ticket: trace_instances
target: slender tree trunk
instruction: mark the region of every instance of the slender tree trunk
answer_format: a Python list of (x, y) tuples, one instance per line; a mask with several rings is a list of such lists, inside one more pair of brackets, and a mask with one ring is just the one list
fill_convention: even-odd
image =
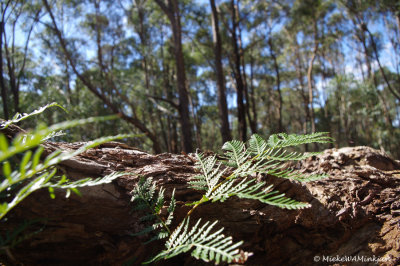
[(275, 53), (271, 38), (270, 40), (269, 38), (268, 43), (270, 47), (270, 54), (273, 60), (276, 77), (276, 83), (278, 95), (278, 130), (279, 132), (283, 132), (284, 131), (282, 121), (282, 110), (283, 102), (281, 90), (281, 86), (280, 73), (279, 66), (277, 60), (276, 54)]
[(317, 22), (315, 20), (314, 22), (314, 48), (312, 54), (311, 60), (310, 60), (307, 73), (308, 87), (308, 94), (309, 100), (308, 100), (310, 107), (309, 106), (310, 111), (311, 129), (311, 133), (316, 133), (315, 118), (313, 103), (313, 78), (312, 73), (315, 59), (316, 59), (317, 54), (319, 45), (318, 34)]
[[(327, 82), (327, 70), (326, 63), (324, 62), (328, 61), (331, 65), (333, 74), (333, 76), (337, 76), (336, 69), (332, 59), (326, 59), (326, 55), (323, 50), (322, 52), (320, 62), (321, 67), (322, 65), (322, 83), (325, 85)], [(326, 97), (325, 104), (321, 108), (324, 112), (324, 118), (327, 124), (327, 131), (330, 137), (332, 137), (332, 131), (331, 114), (329, 106), (330, 98), (331, 97)], [(329, 148), (333, 148), (333, 143), (329, 143)], [(325, 91), (327, 87), (323, 86), (323, 90)]]
[(222, 64), (222, 44), (219, 29), (219, 21), (217, 9), (214, 0), (210, 0), (210, 2), (212, 13), (213, 42), (214, 46), (214, 51), (216, 71), (217, 82), (218, 92), (218, 101), (219, 115), (221, 124), (221, 128), (220, 128), (222, 139), (224, 143), (232, 139), (230, 130), (229, 126), (228, 111), (226, 96), (225, 78), (224, 76)]
[(0, 77), (1, 95), (3, 103), (3, 111), (5, 120), (8, 120), (9, 118), (8, 100), (7, 89), (5, 85), (4, 78), (3, 62), (2, 49), (2, 40), (3, 36), (4, 24), (2, 20), (0, 23), (0, 34), (1, 32), (0, 39)]
[(340, 112), (340, 119), (344, 129), (344, 134), (346, 141), (346, 145), (351, 145), (350, 140), (348, 122), (348, 116), (346, 104), (347, 102), (345, 98), (343, 93), (341, 93), (340, 100), (340, 108), (339, 106)]
[[(137, 11), (139, 19), (138, 27), (137, 31), (140, 39), (142, 50), (141, 48), (142, 58), (142, 69), (144, 70), (145, 78), (145, 86), (146, 90), (149, 95), (157, 95), (155, 88), (150, 83), (150, 78), (153, 74), (152, 68), (151, 60), (149, 57), (148, 49), (151, 49), (149, 39), (148, 33), (148, 29), (145, 24), (145, 17), (146, 15), (141, 2), (136, 0)], [(149, 121), (151, 125), (153, 132), (157, 132), (157, 121), (161, 128), (161, 134), (165, 140), (167, 135), (164, 129), (164, 124), (162, 120), (161, 112), (157, 109), (154, 110), (152, 103), (148, 100), (146, 100), (147, 115), (149, 116)]]
[[(300, 55), (299, 46), (294, 36), (295, 52), (295, 54), (297, 63), (296, 68), (297, 77), (299, 81), (300, 87), (300, 94), (303, 99), (305, 115), (306, 115), (303, 125), (303, 134), (307, 134), (308, 132), (307, 126), (307, 122), (311, 120), (309, 104), (309, 97), (305, 94), (304, 89), (305, 87), (303, 77), (303, 69), (302, 65), (303, 65)], [(308, 144), (305, 144), (305, 151), (309, 150)]]
[(250, 93), (251, 107), (253, 115), (253, 127), (255, 131), (256, 133), (257, 131), (257, 112), (255, 95), (254, 80), (254, 70), (253, 72), (254, 64), (254, 58), (251, 54), (250, 59)]
[(399, 12), (396, 16), (396, 21), (399, 34), (398, 37), (399, 40), (398, 41), (400, 45), (400, 14)]
[(9, 118), (8, 99), (7, 90), (4, 79), (3, 57), (3, 52), (2, 54), (3, 48), (3, 34), (5, 31), (5, 24), (4, 20), (5, 18), (5, 14), (9, 3), (8, 1), (4, 8), (3, 4), (4, 5), (2, 2), (1, 5), (2, 17), (0, 23), (0, 78), (1, 94), (3, 105), (3, 111), (5, 120), (8, 120)]
[(192, 98), (189, 94), (189, 99), (191, 107), (191, 111), (195, 127), (196, 127), (195, 135), (196, 141), (196, 147), (200, 149), (200, 150), (202, 149), (201, 132), (201, 128), (202, 124), (200, 119), (198, 119), (198, 117), (195, 111), (195, 106)]
[[(6, 59), (9, 78), (9, 87), (11, 91), (13, 98), (14, 107), (15, 113), (20, 112), (19, 103), (19, 89), (17, 85), (17, 79), (15, 75), (15, 66), (14, 55), (13, 55), (15, 51), (15, 43), (16, 42), (12, 41), (11, 50), (12, 55), (10, 55), (9, 46), (7, 40), (6, 32), (5, 31), (3, 32), (4, 38), (4, 43)], [(15, 38), (15, 32), (16, 20), (15, 20), (12, 27), (13, 31), (13, 38)]]
[(240, 55), (237, 36), (237, 21), (236, 14), (235, 1), (231, 0), (232, 29), (232, 43), (234, 50), (234, 68), (233, 70), (235, 78), (236, 83), (237, 95), (238, 121), (239, 127), (238, 126), (239, 136), (240, 140), (245, 141), (247, 140), (247, 130), (246, 119), (245, 114), (246, 116), (246, 111), (244, 101), (244, 85), (241, 73), (241, 64)]
[(167, 16), (170, 22), (171, 28), (173, 35), (174, 48), (174, 52), (176, 63), (177, 78), (177, 82), (179, 101), (178, 111), (179, 109), (182, 138), (181, 138), (184, 151), (188, 153), (193, 151), (192, 128), (190, 119), (188, 89), (186, 77), (186, 72), (185, 68), (183, 51), (182, 44), (182, 31), (180, 19), (180, 13), (178, 4), (179, 4), (177, 0), (168, 0), (167, 4), (161, 0), (154, 0), (160, 7)]
[(240, 22), (241, 18), (240, 19), (239, 5), (239, 1), (237, 1), (237, 2), (234, 6), (235, 10), (237, 25), (237, 29), (238, 43), (240, 59), (241, 74), (242, 76), (243, 86), (245, 101), (245, 110), (251, 131), (253, 134), (257, 132), (256, 125), (256, 121), (252, 118), (250, 110), (250, 101), (248, 85), (247, 80), (246, 70), (245, 66), (244, 53), (242, 38), (242, 34)]

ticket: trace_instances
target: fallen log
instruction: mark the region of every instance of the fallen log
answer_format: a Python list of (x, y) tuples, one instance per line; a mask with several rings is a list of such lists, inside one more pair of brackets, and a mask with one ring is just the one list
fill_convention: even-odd
[[(223, 203), (205, 205), (198, 208), (192, 216), (212, 221), (219, 220), (227, 235), (232, 235), (236, 241), (244, 240), (243, 250), (254, 252), (245, 265), (309, 265), (322, 263), (335, 264), (352, 264), (342, 259), (372, 260), (365, 264), (375, 264), (374, 258), (381, 259), (380, 263), (386, 265), (396, 265), (400, 263), (400, 163), (368, 146), (327, 150), (322, 154), (297, 163), (295, 167), (305, 173), (328, 173), (330, 178), (308, 183), (300, 183), (268, 176), (258, 178), (274, 184), (275, 188), (292, 198), (311, 203), (312, 208), (290, 211), (248, 200), (230, 199)], [(35, 192), (7, 215), (7, 220), (2, 222), (1, 229), (2, 233), (27, 220), (37, 220), (30, 226), (33, 233), (1, 257), (5, 263), (28, 265), (123, 265), (138, 265), (162, 248), (162, 243), (142, 244), (148, 239), (144, 236), (133, 236), (145, 226), (139, 221), (140, 213), (133, 211), (130, 193), (141, 176), (154, 178), (158, 186), (164, 186), (168, 199), (174, 187), (177, 201), (176, 219), (182, 218), (188, 210), (184, 203), (199, 199), (200, 195), (187, 187), (187, 180), (196, 174), (193, 155), (167, 154), (152, 155), (113, 141), (88, 151), (73, 159), (62, 163), (59, 168), (72, 179), (101, 176), (117, 171), (125, 171), (127, 175), (105, 185), (80, 189), (82, 196), (75, 195), (65, 198), (63, 191), (56, 191), (56, 197), (53, 201), (46, 190)], [(47, 142), (45, 146), (47, 152), (57, 149), (66, 151), (78, 149), (83, 143), (63, 143)], [(169, 261), (162, 261), (158, 265), (205, 265), (187, 256), (180, 256)]]

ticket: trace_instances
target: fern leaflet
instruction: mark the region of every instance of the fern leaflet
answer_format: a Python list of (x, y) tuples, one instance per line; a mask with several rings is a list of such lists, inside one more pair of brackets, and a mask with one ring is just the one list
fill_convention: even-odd
[(288, 134), (282, 133), (271, 135), (268, 140), (268, 143), (269, 147), (274, 148), (281, 148), (291, 146), (296, 146), (304, 144), (315, 143), (331, 143), (332, 139), (327, 135), (329, 133), (325, 132), (316, 132), (318, 133), (314, 133), (305, 135)]
[(221, 262), (231, 262), (235, 259), (238, 259), (240, 256), (238, 248), (242, 243), (242, 241), (235, 243), (232, 242), (232, 237), (228, 237), (223, 234), (222, 235), (223, 227), (213, 232), (214, 226), (216, 225), (217, 221), (211, 224), (208, 222), (205, 223), (199, 228), (202, 219), (199, 219), (189, 232), (189, 218), (187, 218), (175, 230), (165, 244), (166, 249), (162, 251), (156, 256), (146, 263), (151, 263), (163, 259), (167, 259), (192, 250), (192, 256), (198, 259), (201, 259), (206, 262), (213, 261), (217, 264)]
[(146, 243), (148, 243), (154, 240), (162, 239), (167, 237), (171, 234), (170, 230), (168, 226), (171, 225), (173, 218), (173, 213), (175, 209), (176, 205), (176, 201), (174, 197), (175, 189), (172, 193), (171, 199), (169, 205), (167, 209), (168, 215), (166, 219), (161, 216), (161, 212), (164, 206), (165, 200), (164, 195), (165, 191), (162, 187), (156, 194), (156, 184), (151, 177), (146, 179), (142, 177), (139, 182), (135, 187), (135, 188), (132, 192), (132, 197), (131, 201), (136, 202), (136, 210), (147, 210), (149, 213), (140, 220), (143, 221), (155, 221), (152, 225), (137, 233), (134, 235), (139, 235), (146, 234), (156, 230), (160, 230), (157, 234)]

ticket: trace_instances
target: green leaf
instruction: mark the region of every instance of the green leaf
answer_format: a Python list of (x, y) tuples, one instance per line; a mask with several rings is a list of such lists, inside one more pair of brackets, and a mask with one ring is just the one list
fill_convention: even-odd
[(63, 107), (55, 102), (48, 104), (34, 111), (29, 114), (26, 113), (22, 114), (18, 113), (14, 115), (14, 117), (10, 120), (5, 121), (0, 124), (0, 129), (6, 129), (9, 125), (14, 124), (31, 117), (35, 115), (37, 115), (43, 112), (47, 109), (51, 107), (55, 107), (56, 106), (60, 108), (66, 112), (67, 113), (69, 112)]
[(225, 156), (227, 157), (228, 161), (228, 165), (232, 167), (239, 167), (249, 159), (248, 155), (245, 151), (245, 145), (243, 142), (235, 140), (234, 140), (226, 142), (221, 149), (225, 150)]
[(196, 152), (197, 161), (196, 164), (196, 168), (202, 173), (194, 177), (188, 182), (191, 188), (199, 190), (206, 190), (206, 196), (212, 191), (224, 174), (227, 169), (220, 170), (221, 164), (217, 162), (216, 156), (213, 156), (205, 158), (204, 159), (203, 154)]
[(25, 153), (22, 160), (21, 159), (20, 168), (20, 174), (21, 176), (25, 176), (26, 170), (29, 169), (30, 165), (27, 165), (30, 160), (30, 159), (32, 155), (32, 151), (28, 150), (30, 151), (25, 152)]
[(291, 146), (296, 146), (304, 144), (313, 143), (331, 143), (333, 139), (328, 136), (329, 132), (318, 132), (316, 133), (309, 134), (303, 135), (289, 134), (282, 133), (271, 135), (269, 139), (268, 138), (268, 143), (269, 147), (274, 148), (281, 148)]
[[(51, 133), (56, 131), (63, 130), (81, 125), (84, 125), (89, 123), (100, 122), (118, 118), (118, 115), (113, 115), (109, 116), (99, 117), (94, 117), (85, 119), (75, 120), (64, 122), (47, 127), (39, 125), (35, 130), (26, 134), (21, 134), (14, 138), (10, 147), (6, 150), (0, 150), (0, 162), (5, 160), (17, 154), (33, 148), (37, 146), (44, 141), (47, 136)], [(120, 137), (111, 140), (136, 136), (136, 137), (140, 135), (131, 135), (121, 134)], [(93, 147), (97, 145), (95, 143)]]
[(145, 264), (154, 262), (163, 259), (167, 259), (192, 250), (191, 255), (197, 259), (201, 259), (206, 262), (214, 261), (217, 265), (221, 262), (231, 262), (235, 259), (238, 259), (240, 256), (238, 248), (243, 242), (232, 243), (232, 237), (228, 237), (222, 234), (223, 228), (216, 230), (214, 230), (217, 221), (211, 224), (207, 222), (200, 227), (201, 219), (198, 220), (194, 226), (189, 229), (189, 218), (187, 218), (177, 227), (168, 240), (165, 245), (166, 248)]
[(262, 137), (257, 134), (253, 134), (250, 139), (249, 142), (249, 151), (254, 154), (256, 155), (260, 155), (264, 153), (269, 147), (268, 144)]
[(3, 164), (3, 172), (4, 176), (8, 179), (10, 179), (11, 172), (12, 172), (10, 163), (8, 162), (10, 161), (4, 161)]
[(30, 167), (35, 168), (36, 168), (36, 167), (39, 163), (40, 158), (44, 150), (45, 149), (41, 146), (39, 146), (36, 151), (33, 157), (32, 162), (32, 166)]
[(55, 199), (55, 197), (54, 188), (52, 187), (48, 187), (48, 190), (51, 198), (54, 199)]
[(6, 152), (8, 149), (8, 142), (5, 136), (6, 135), (4, 135), (0, 133), (0, 149), (2, 152)]

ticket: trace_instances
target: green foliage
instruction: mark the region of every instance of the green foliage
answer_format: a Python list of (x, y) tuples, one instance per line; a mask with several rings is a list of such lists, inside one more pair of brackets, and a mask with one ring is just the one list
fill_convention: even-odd
[(37, 109), (29, 114), (25, 113), (21, 114), (19, 113), (15, 114), (13, 118), (11, 120), (5, 121), (0, 124), (0, 128), (3, 129), (7, 128), (9, 125), (14, 124), (15, 124), (28, 118), (30, 118), (34, 116), (44, 112), (48, 108), (56, 106), (62, 109), (67, 112), (63, 107), (54, 102), (55, 103), (48, 104)]
[(167, 259), (189, 251), (194, 249), (191, 254), (195, 258), (204, 260), (206, 262), (213, 261), (217, 264), (222, 261), (231, 262), (240, 255), (237, 247), (243, 243), (241, 242), (233, 243), (232, 237), (227, 237), (222, 234), (223, 228), (221, 228), (213, 232), (214, 226), (216, 225), (217, 221), (211, 224), (208, 222), (205, 223), (199, 228), (201, 220), (200, 218), (193, 227), (189, 230), (189, 218), (186, 218), (171, 235), (165, 245), (166, 249), (162, 251), (156, 256), (146, 263), (150, 263), (162, 259)]
[(173, 219), (173, 213), (175, 209), (176, 203), (174, 198), (175, 190), (173, 191), (169, 205), (167, 211), (169, 216), (164, 220), (160, 215), (165, 202), (164, 195), (165, 190), (162, 187), (156, 195), (156, 183), (152, 182), (152, 178), (146, 179), (142, 177), (138, 184), (132, 192), (133, 195), (132, 200), (136, 205), (136, 210), (151, 210), (151, 213), (141, 218), (141, 221), (151, 221), (158, 220), (151, 226), (146, 228), (135, 235), (139, 235), (146, 234), (157, 229), (161, 230), (151, 239), (146, 243), (152, 242), (152, 241), (165, 238), (169, 236), (171, 232), (170, 232), (168, 227), (171, 223)]
[[(72, 182), (64, 175), (59, 175), (56, 165), (63, 161), (68, 160), (84, 152), (89, 149), (113, 140), (127, 138), (133, 135), (121, 134), (116, 136), (100, 138), (87, 143), (78, 149), (72, 152), (64, 152), (57, 150), (45, 157), (43, 153), (45, 148), (39, 145), (48, 139), (57, 135), (59, 131), (90, 123), (104, 121), (117, 118), (117, 116), (109, 116), (105, 117), (98, 117), (69, 121), (53, 125), (49, 127), (42, 124), (38, 124), (37, 128), (25, 134), (19, 134), (9, 143), (6, 137), (0, 133), (0, 162), (2, 165), (2, 174), (0, 178), (0, 193), (6, 193), (6, 201), (0, 203), (0, 220), (13, 208), (30, 194), (38, 189), (48, 187), (51, 197), (55, 197), (54, 188), (66, 189), (68, 197), (71, 191), (78, 193), (77, 187), (89, 186), (93, 186), (110, 182), (120, 176), (124, 175), (124, 173), (113, 173), (102, 178), (94, 179), (89, 178)], [(53, 103), (40, 108), (29, 114), (17, 115), (11, 120), (3, 123), (0, 129), (4, 129), (12, 124), (41, 113), (48, 108), (60, 105)], [(11, 161), (18, 161), (18, 158), (23, 158), (19, 161), (18, 166), (12, 166)]]
[(243, 259), (241, 253), (238, 248), (243, 242), (234, 243), (231, 238), (222, 234), (223, 228), (214, 231), (217, 221), (211, 224), (207, 222), (200, 226), (201, 218), (192, 226), (189, 221), (190, 216), (195, 209), (206, 202), (223, 202), (231, 197), (257, 200), (263, 203), (287, 209), (302, 209), (312, 206), (308, 203), (300, 202), (286, 197), (265, 182), (258, 182), (255, 177), (260, 174), (269, 175), (305, 182), (324, 178), (327, 175), (318, 175), (306, 176), (285, 166), (284, 163), (293, 160), (301, 160), (319, 153), (306, 153), (288, 152), (283, 148), (308, 143), (327, 143), (332, 141), (325, 132), (306, 135), (293, 135), (281, 134), (273, 135), (266, 141), (258, 135), (253, 135), (247, 145), (243, 142), (235, 140), (227, 142), (223, 145), (224, 155), (220, 160), (216, 155), (207, 157), (200, 153), (196, 152), (198, 175), (194, 176), (188, 183), (190, 187), (203, 193), (201, 199), (187, 204), (193, 207), (186, 216), (174, 230), (170, 230), (175, 206), (174, 191), (169, 204), (167, 219), (162, 211), (165, 202), (164, 195), (165, 191), (162, 187), (157, 194), (156, 185), (152, 178), (142, 178), (133, 191), (132, 199), (136, 204), (136, 210), (147, 210), (150, 214), (143, 216), (142, 221), (156, 221), (138, 234), (148, 233), (154, 231), (159, 232), (149, 241), (167, 238), (164, 249), (146, 263), (150, 263), (163, 259), (169, 259), (182, 253), (191, 252), (192, 256), (206, 262), (213, 261), (217, 264), (225, 262), (239, 261)]

